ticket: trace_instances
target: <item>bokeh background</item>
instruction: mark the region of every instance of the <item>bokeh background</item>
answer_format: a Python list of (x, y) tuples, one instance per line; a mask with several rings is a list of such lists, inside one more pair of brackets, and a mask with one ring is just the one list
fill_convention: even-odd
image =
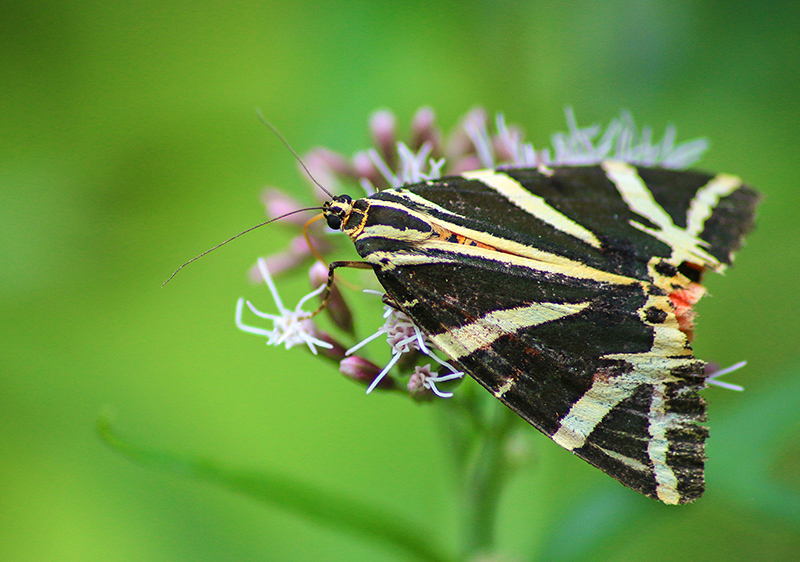
[[(278, 126), (300, 153), (320, 144), (349, 154), (367, 145), (367, 117), (378, 108), (392, 108), (404, 124), (419, 106), (432, 105), (445, 129), (478, 103), (521, 124), (538, 147), (564, 126), (563, 107), (571, 105), (582, 125), (608, 121), (625, 108), (658, 131), (674, 123), (682, 140), (706, 135), (712, 144), (700, 167), (739, 174), (765, 194), (756, 229), (730, 272), (707, 279), (712, 296), (701, 303), (696, 353), (724, 365), (747, 358), (749, 366), (729, 378), (747, 387), (744, 393), (710, 389), (708, 492), (694, 505), (670, 508), (637, 496), (530, 430), (537, 460), (514, 477), (501, 504), (500, 549), (519, 560), (796, 560), (800, 551), (800, 219), (798, 147), (800, 143), (800, 4), (793, 2), (670, 2), (665, 0), (555, 3), (502, 1), (310, 2), (126, 2), (77, 0), (66, 2), (3, 2), (0, 20), (0, 559), (10, 561), (413, 560), (376, 543), (344, 534), (205, 483), (141, 466), (108, 449), (96, 435), (96, 420), (110, 411), (121, 434), (148, 446), (217, 460), (230, 466), (274, 471), (398, 512), (448, 547), (457, 533), (452, 481), (433, 409), (390, 394), (369, 396), (305, 352), (265, 348), (261, 339), (235, 331), (232, 311), (239, 295), (269, 303), (265, 289), (249, 284), (246, 273), (256, 257), (279, 248), (297, 233), (289, 224), (259, 230), (192, 265), (163, 290), (159, 285), (181, 262), (264, 218), (259, 194), (266, 185), (279, 185), (310, 204), (313, 200), (289, 153), (255, 116), (258, 108)], [(304, 275), (281, 277), (282, 296), (290, 303), (309, 290)]]

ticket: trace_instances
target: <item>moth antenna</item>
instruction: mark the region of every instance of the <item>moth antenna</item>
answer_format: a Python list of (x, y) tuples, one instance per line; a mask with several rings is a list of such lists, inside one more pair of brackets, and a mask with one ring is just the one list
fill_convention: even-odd
[(292, 154), (315, 185), (319, 187), (325, 194), (332, 198), (335, 197), (327, 189), (318, 182), (310, 172), (307, 166), (285, 138), (274, 125), (270, 122), (261, 114), (260, 110), (257, 110), (257, 114), (259, 118), (281, 141)]
[(205, 256), (211, 252), (223, 246), (249, 232), (266, 225), (284, 218), (301, 212), (313, 210), (322, 210), (322, 207), (312, 207), (308, 208), (298, 209), (284, 214), (251, 227), (237, 234), (218, 244), (196, 256), (187, 261), (180, 266), (171, 274), (167, 280), (162, 283), (162, 288), (168, 283), (185, 267), (195, 261)]

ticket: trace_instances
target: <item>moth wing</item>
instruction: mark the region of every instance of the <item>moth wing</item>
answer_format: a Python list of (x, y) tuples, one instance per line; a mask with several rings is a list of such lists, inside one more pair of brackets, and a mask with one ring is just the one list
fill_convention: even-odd
[(696, 393), (704, 386), (702, 362), (694, 360), (684, 333), (680, 331), (674, 314), (669, 313), (657, 324), (644, 322), (642, 310), (654, 306), (669, 307), (665, 296), (650, 295), (644, 283), (617, 284), (573, 277), (566, 270), (559, 274), (492, 259), (485, 253), (480, 261), (457, 252), (425, 255), (418, 264), (375, 270), (388, 295), (431, 339), (451, 359), (520, 416), (561, 445), (633, 489), (668, 503), (685, 503), (702, 495), (705, 428), (695, 425), (704, 419), (705, 403)]

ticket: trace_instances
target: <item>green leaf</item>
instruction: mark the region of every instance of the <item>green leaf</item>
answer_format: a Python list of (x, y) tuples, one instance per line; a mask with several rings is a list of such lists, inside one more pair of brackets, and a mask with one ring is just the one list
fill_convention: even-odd
[(387, 511), (356, 501), (350, 497), (341, 495), (277, 474), (260, 471), (250, 471), (227, 468), (209, 459), (193, 458), (147, 448), (122, 438), (115, 432), (108, 418), (104, 417), (97, 422), (100, 436), (112, 449), (141, 464), (148, 465), (164, 471), (209, 482), (239, 493), (263, 503), (285, 509), (320, 524), (381, 542), (394, 549), (400, 548), (422, 560), (433, 562), (451, 562), (454, 558), (446, 554), (433, 541), (431, 537), (423, 536), (421, 526)]

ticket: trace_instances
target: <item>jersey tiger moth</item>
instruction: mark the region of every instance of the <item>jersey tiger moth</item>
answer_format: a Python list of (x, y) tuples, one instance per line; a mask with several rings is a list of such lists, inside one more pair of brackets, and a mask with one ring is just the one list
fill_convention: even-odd
[[(330, 228), (347, 233), (363, 261), (359, 265), (373, 269), (391, 306), (404, 314), (457, 368), (469, 374), (497, 398), (554, 441), (636, 491), (669, 504), (694, 502), (704, 491), (705, 401), (697, 393), (707, 385), (706, 365), (692, 355), (693, 306), (703, 295), (702, 277), (706, 271), (724, 272), (753, 222), (758, 193), (734, 176), (638, 165), (610, 158), (591, 165), (554, 165), (547, 163), (472, 171), (386, 189), (357, 200), (342, 194), (324, 203), (323, 213)], [(329, 269), (327, 292), (332, 288), (334, 270), (355, 262), (332, 262)]]
[(752, 223), (757, 194), (734, 176), (638, 167), (608, 160), (597, 166), (483, 170), (388, 190), (357, 200), (338, 195), (323, 208), (329, 226), (347, 233), (360, 256), (372, 266), (392, 305), (407, 315), (446, 356), (520, 416), (562, 446), (637, 491), (670, 504), (690, 502), (702, 495), (706, 428), (697, 424), (705, 418), (705, 401), (697, 394), (705, 385), (704, 365), (691, 352), (692, 307), (703, 294), (701, 278), (705, 270), (724, 271)]

